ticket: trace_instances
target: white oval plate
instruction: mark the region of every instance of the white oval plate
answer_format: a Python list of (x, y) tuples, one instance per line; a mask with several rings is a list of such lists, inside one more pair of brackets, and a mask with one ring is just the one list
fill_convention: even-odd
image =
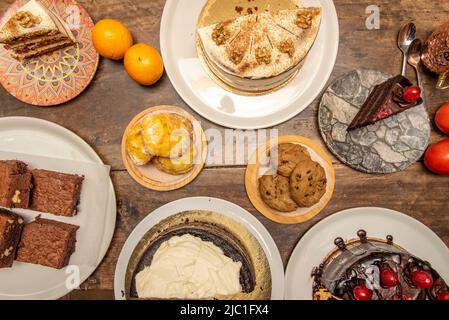
[(289, 120), (308, 107), (319, 94), (324, 87), (332, 72), (337, 56), (339, 40), (339, 28), (337, 14), (332, 0), (302, 0), (303, 6), (321, 6), (323, 10), (323, 17), (319, 33), (302, 69), (292, 82), (278, 91), (262, 96), (250, 97), (234, 94), (223, 89), (212, 80), (204, 69), (198, 57), (195, 45), (196, 24), (200, 13), (207, 0), (167, 0), (162, 17), (160, 33), (161, 50), (167, 73), (175, 89), (187, 104), (198, 113), (209, 120), (222, 126), (239, 129), (256, 129), (270, 127)]
[(449, 281), (449, 250), (442, 240), (424, 224), (402, 213), (393, 210), (382, 208), (369, 207), (365, 208), (357, 208), (341, 211), (323, 220), (310, 229), (301, 239), (291, 255), (286, 272), (286, 286), (285, 299), (290, 300), (311, 300), (313, 283), (311, 275), (313, 268), (319, 265), (331, 251), (335, 250), (334, 239), (339, 236), (346, 240), (356, 238), (358, 230), (363, 229), (367, 231), (369, 237), (385, 239), (387, 235), (392, 235), (395, 243), (419, 258), (429, 261), (446, 282)]
[[(6, 117), (0, 119), (0, 150), (5, 151), (31, 154), (41, 156), (97, 163), (103, 164), (102, 160), (88, 144), (72, 132), (54, 123), (39, 119), (24, 117)], [(35, 283), (17, 283), (27, 288), (23, 290), (28, 294), (20, 295), (10, 295), (2, 293), (0, 282), (0, 299), (57, 299), (72, 291), (67, 288), (65, 282), (68, 276), (63, 272), (44, 273), (53, 278), (49, 282), (44, 278), (36, 279)], [(104, 257), (109, 247), (114, 232), (116, 219), (116, 199), (113, 185), (111, 180), (108, 199), (107, 210), (108, 213), (103, 231), (101, 250), (97, 265), (98, 266)], [(81, 284), (97, 269), (89, 266), (80, 266), (80, 276)], [(49, 283), (58, 284), (49, 288)], [(57, 281), (53, 277), (58, 277)]]
[(230, 202), (221, 199), (206, 197), (194, 197), (190, 198), (186, 198), (171, 202), (155, 210), (136, 226), (124, 244), (117, 263), (114, 279), (114, 286), (115, 298), (118, 300), (124, 300), (123, 292), (125, 292), (125, 279), (128, 263), (135, 248), (145, 234), (153, 227), (161, 221), (169, 217), (185, 211), (194, 210), (202, 210), (215, 212), (231, 218), (238, 222), (248, 229), (259, 242), (264, 251), (270, 266), (272, 281), (272, 300), (279, 300), (283, 299), (284, 293), (284, 270), (282, 260), (278, 249), (272, 237), (266, 229), (254, 216), (244, 209)]

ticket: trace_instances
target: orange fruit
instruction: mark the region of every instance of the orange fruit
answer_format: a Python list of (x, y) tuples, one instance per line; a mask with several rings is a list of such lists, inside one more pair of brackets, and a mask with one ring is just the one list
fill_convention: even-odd
[(114, 60), (119, 60), (123, 58), (126, 52), (133, 44), (133, 39), (131, 34), (127, 27), (120, 21), (113, 19), (103, 19), (96, 23), (92, 32), (92, 38), (94, 47), (101, 56)]
[(162, 58), (157, 50), (149, 45), (140, 43), (129, 48), (125, 55), (124, 62), (125, 69), (131, 78), (142, 85), (151, 85), (157, 82), (162, 76), (164, 69)]

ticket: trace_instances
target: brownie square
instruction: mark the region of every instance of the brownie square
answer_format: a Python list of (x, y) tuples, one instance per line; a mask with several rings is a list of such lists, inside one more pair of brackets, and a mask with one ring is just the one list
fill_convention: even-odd
[(81, 188), (84, 177), (76, 175), (60, 173), (46, 170), (34, 169), (36, 170), (32, 170), (32, 178), (33, 188), (31, 196), (31, 209), (42, 212), (52, 213), (52, 214), (71, 217), (77, 214), (77, 207), (80, 201)]
[(20, 239), (21, 233), (23, 228), (24, 220), (18, 215), (5, 209), (0, 209), (0, 268), (8, 268), (12, 266), (15, 258), (17, 249)]
[(30, 190), (32, 186), (31, 178), (31, 174), (28, 170), (27, 166), (24, 162), (12, 160), (2, 160), (0, 163), (0, 206), (8, 208), (29, 208)]
[(41, 218), (37, 216), (36, 220), (24, 226), (20, 243), (17, 254), (17, 261), (42, 265), (57, 269), (65, 268), (68, 264), (71, 256), (75, 251), (76, 243), (76, 234), (78, 226)]

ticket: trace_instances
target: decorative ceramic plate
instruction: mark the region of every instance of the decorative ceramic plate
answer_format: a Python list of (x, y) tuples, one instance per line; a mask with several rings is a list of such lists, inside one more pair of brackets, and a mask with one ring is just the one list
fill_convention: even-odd
[[(295, 136), (283, 136), (275, 139), (260, 147), (250, 161), (247, 167), (245, 178), (245, 185), (248, 196), (255, 208), (266, 217), (276, 222), (286, 224), (295, 224), (304, 222), (309, 220), (316, 216), (320, 211), (324, 209), (332, 197), (335, 183), (335, 174), (331, 159), (321, 147), (311, 140), (303, 137)], [(323, 167), (326, 174), (327, 184), (325, 193), (318, 203), (311, 207), (307, 208), (299, 208), (296, 210), (288, 213), (277, 211), (268, 206), (262, 199), (259, 192), (259, 179), (266, 171), (271, 169), (271, 164), (263, 165), (260, 160), (263, 154), (269, 152), (272, 147), (275, 143), (279, 144), (288, 143), (299, 144), (307, 149), (313, 161), (317, 162)]]
[(430, 262), (433, 268), (438, 271), (445, 281), (449, 281), (449, 250), (443, 241), (432, 231), (422, 223), (404, 214), (390, 209), (368, 207), (350, 209), (334, 214), (315, 225), (303, 236), (292, 253), (287, 267), (285, 280), (286, 286), (285, 298), (289, 300), (312, 300), (312, 292), (313, 280), (311, 275), (313, 268), (319, 265), (335, 248), (334, 241), (335, 237), (341, 237), (346, 241), (354, 238), (359, 229), (366, 230), (370, 237), (384, 239), (388, 235), (392, 235), (395, 243), (417, 257)]
[[(102, 160), (88, 144), (72, 132), (54, 123), (38, 119), (23, 117), (5, 117), (0, 119), (0, 151), (24, 153), (51, 158), (58, 158), (98, 164), (103, 164)], [(8, 283), (0, 282), (0, 299), (57, 299), (72, 291), (65, 285), (68, 275), (64, 269), (58, 270), (38, 266), (28, 269), (31, 265), (17, 263), (13, 269), (0, 272), (14, 272), (16, 267), (20, 275), (25, 271), (25, 276), (19, 279), (12, 277), (7, 278)], [(94, 265), (81, 265), (79, 273), (81, 283), (85, 281), (95, 270), (103, 259), (109, 247), (115, 229), (116, 215), (116, 199), (112, 182), (109, 178), (108, 198), (106, 205), (106, 217), (104, 221), (104, 225), (97, 228), (97, 233), (102, 230), (101, 235), (94, 235), (89, 238), (99, 238), (101, 241), (98, 259)], [(68, 218), (65, 222), (69, 223), (72, 218)], [(87, 253), (78, 252), (78, 255)]]
[(391, 173), (404, 170), (420, 159), (427, 147), (431, 131), (429, 118), (425, 104), (420, 105), (366, 127), (347, 132), (348, 127), (368, 97), (374, 86), (383, 82), (392, 76), (378, 71), (361, 69), (353, 71), (336, 80), (324, 93), (319, 108), (318, 122), (322, 137), (329, 148), (339, 160), (356, 170), (368, 173)]
[[(174, 106), (156, 106), (147, 109), (136, 116), (128, 125), (123, 136), (121, 149), (123, 161), (128, 172), (133, 178), (136, 181), (143, 186), (150, 189), (160, 191), (172, 191), (183, 187), (193, 181), (199, 174), (203, 168), (205, 163), (207, 152), (207, 141), (203, 130), (199, 122), (190, 114), (181, 108)], [(152, 163), (142, 166), (138, 166), (133, 163), (128, 154), (126, 146), (126, 140), (132, 127), (140, 121), (146, 116), (152, 114), (160, 114), (163, 113), (173, 113), (178, 114), (188, 119), (193, 125), (193, 135), (195, 150), (194, 166), (189, 172), (178, 175), (174, 175), (162, 172), (155, 167)]]
[[(276, 125), (290, 119), (309, 106), (320, 93), (330, 76), (337, 56), (339, 37), (339, 30), (337, 14), (332, 0), (301, 0), (303, 6), (321, 6), (323, 10), (322, 22), (318, 36), (312, 48), (307, 57), (304, 65), (298, 74), (289, 84), (277, 91), (261, 96), (245, 96), (227, 91), (214, 81), (203, 66), (197, 52), (196, 45), (196, 31), (198, 19), (207, 0), (167, 0), (163, 14), (161, 25), (161, 50), (168, 76), (177, 91), (187, 104), (199, 114), (213, 122), (226, 127), (245, 129), (265, 128)], [(244, 6), (258, 6), (261, 0), (251, 1), (231, 0)]]
[(195, 197), (182, 199), (169, 203), (157, 209), (150, 214), (141, 222), (137, 226), (130, 235), (126, 241), (119, 256), (115, 272), (114, 281), (114, 286), (115, 298), (119, 300), (125, 300), (126, 287), (125, 283), (129, 263), (135, 249), (141, 240), (155, 225), (168, 218), (183, 212), (190, 211), (208, 211), (223, 215), (235, 221), (245, 228), (259, 243), (263, 250), (268, 261), (271, 274), (271, 299), (275, 300), (279, 300), (283, 299), (284, 293), (284, 272), (282, 260), (278, 249), (274, 241), (269, 233), (266, 229), (252, 214), (240, 207), (227, 201), (219, 199), (206, 197)]
[[(12, 58), (11, 53), (0, 45), (0, 82), (9, 93), (18, 99), (29, 104), (41, 106), (52, 106), (64, 103), (78, 96), (90, 84), (98, 68), (99, 56), (92, 45), (91, 34), (94, 24), (87, 12), (74, 0), (61, 1), (57, 0), (41, 0), (42, 4), (64, 20), (71, 30), (77, 42), (76, 46), (69, 47), (56, 51), (51, 54), (32, 59), (25, 65)], [(0, 23), (7, 19), (21, 6), (27, 2), (26, 0), (18, 0), (7, 10)]]

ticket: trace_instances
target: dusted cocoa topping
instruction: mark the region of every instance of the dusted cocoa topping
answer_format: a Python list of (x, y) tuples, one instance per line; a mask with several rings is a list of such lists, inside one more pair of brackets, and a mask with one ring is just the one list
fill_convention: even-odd
[(82, 176), (67, 174), (44, 170), (37, 169), (32, 171), (34, 188), (33, 188), (31, 200), (31, 208), (36, 211), (52, 213), (52, 214), (64, 216), (73, 216), (77, 214), (77, 207), (79, 203), (82, 184), (84, 179)]
[(31, 175), (28, 171), (27, 165), (20, 161), (8, 160), (6, 161), (0, 161), (0, 206), (8, 208), (28, 208), (29, 204), (31, 184)]
[(17, 247), (19, 243), (24, 221), (20, 216), (14, 213), (4, 209), (0, 209), (0, 268), (8, 268), (12, 266), (16, 255)]
[(230, 37), (230, 33), (227, 29), (226, 31), (225, 25), (221, 23), (222, 24), (218, 24), (213, 31), (212, 36), (213, 41), (219, 46), (224, 44)]
[(20, 11), (15, 14), (13, 18), (14, 19), (18, 22), (21, 27), (26, 28), (31, 28), (35, 26), (40, 24), (41, 20), (38, 16), (35, 16), (31, 13), (27, 11)]
[(312, 23), (312, 18), (313, 20), (314, 14), (313, 15), (312, 11), (306, 10), (301, 10), (301, 11), (297, 13), (296, 21), (295, 22), (297, 26), (303, 29), (307, 29), (311, 27)]
[(76, 245), (76, 234), (78, 226), (45, 219), (38, 217), (35, 221), (25, 225), (22, 236), (17, 255), (17, 260), (23, 262), (37, 264), (57, 269), (61, 269), (68, 265), (71, 255), (74, 253)]
[(292, 40), (283, 40), (279, 45), (279, 49), (282, 53), (286, 53), (287, 54), (292, 58), (295, 52), (295, 48)]
[(260, 47), (255, 50), (256, 58), (256, 59), (259, 64), (266, 63), (264, 64), (269, 64), (271, 63), (272, 55), (271, 51), (269, 48), (265, 47)]
[(243, 12), (244, 8), (240, 6), (236, 6), (235, 9), (235, 11), (239, 14), (241, 14)]
[(313, 296), (315, 300), (438, 300), (447, 295), (449, 289), (447, 285), (437, 272), (431, 267), (430, 263), (413, 256), (402, 248), (394, 245), (392, 236), (387, 236), (385, 241), (367, 238), (367, 234), (363, 229), (357, 232), (359, 239), (346, 242), (341, 238), (335, 238), (335, 243), (338, 249), (332, 253), (320, 266), (314, 269), (312, 275), (314, 279)]

